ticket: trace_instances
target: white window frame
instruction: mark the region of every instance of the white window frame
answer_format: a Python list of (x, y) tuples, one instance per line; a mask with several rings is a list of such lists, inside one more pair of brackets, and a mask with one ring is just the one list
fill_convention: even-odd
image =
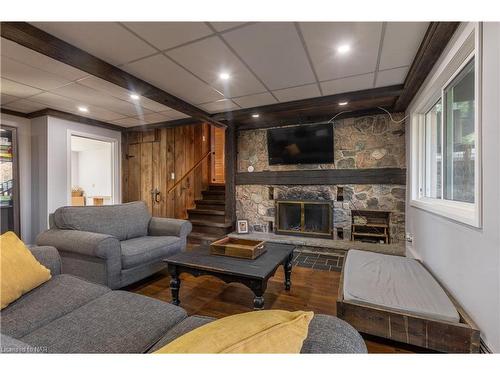
[[(482, 75), (481, 68), (482, 64), (481, 33), (482, 29), (480, 23), (463, 23), (458, 30), (453, 42), (448, 46), (431, 74), (426, 80), (419, 95), (409, 109), (411, 139), (410, 152), (411, 173), (410, 178), (410, 205), (455, 221), (479, 228), (482, 224), (482, 211), (481, 136), (481, 116), (482, 108), (481, 91)], [(475, 91), (475, 137), (476, 157), (474, 163), (475, 170), (474, 179), (474, 203), (461, 202), (448, 200), (442, 198), (430, 198), (425, 196), (425, 114), (442, 98), (443, 109), (442, 113), (444, 117), (444, 91), (453, 80), (471, 60), (474, 57)], [(441, 146), (442, 158), (442, 169), (444, 165), (444, 150)], [(444, 143), (444, 132), (441, 138)], [(441, 189), (445, 189), (442, 183)], [(446, 125), (442, 122), (442, 127)]]

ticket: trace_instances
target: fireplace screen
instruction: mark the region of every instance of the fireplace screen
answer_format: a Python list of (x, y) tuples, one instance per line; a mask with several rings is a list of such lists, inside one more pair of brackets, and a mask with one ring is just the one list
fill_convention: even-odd
[(281, 234), (291, 234), (324, 237), (332, 237), (332, 206), (331, 202), (319, 201), (277, 201), (276, 220), (276, 233)]

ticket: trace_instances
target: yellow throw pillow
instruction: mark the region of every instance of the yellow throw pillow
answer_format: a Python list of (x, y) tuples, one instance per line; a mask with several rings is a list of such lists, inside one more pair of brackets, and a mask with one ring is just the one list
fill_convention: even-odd
[(238, 353), (242, 354), (251, 353), (300, 353), (303, 342), (307, 336), (309, 323), (313, 317), (313, 312), (306, 312), (300, 311), (292, 312), (277, 310), (265, 310), (239, 314), (223, 318), (207, 324), (185, 334), (155, 352), (156, 353)]
[(0, 285), (1, 309), (3, 309), (26, 293), (52, 278), (51, 277), (50, 271), (36, 260), (36, 259), (20, 239), (12, 232), (8, 232), (0, 236)]

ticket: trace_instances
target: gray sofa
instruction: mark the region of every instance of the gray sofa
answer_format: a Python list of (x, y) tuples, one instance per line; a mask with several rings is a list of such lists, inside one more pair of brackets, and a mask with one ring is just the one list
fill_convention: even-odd
[[(0, 348), (3, 353), (148, 353), (156, 350), (183, 334), (214, 319), (197, 315), (188, 317), (184, 309), (175, 305), (140, 295), (124, 291), (114, 291), (107, 287), (70, 275), (60, 273), (61, 267), (60, 258), (56, 249), (51, 247), (36, 247), (31, 249), (34, 256), (43, 264), (51, 270), (52, 278), (45, 283), (26, 294), (1, 311), (1, 331)], [(333, 316), (319, 314), (314, 317), (309, 326), (308, 336), (302, 347), (302, 353), (366, 353), (366, 347), (359, 333), (347, 323)]]
[(65, 273), (81, 277), (87, 280), (106, 285), (112, 289), (118, 289), (149, 276), (165, 267), (164, 258), (184, 250), (186, 246), (187, 237), (192, 229), (191, 223), (185, 220), (151, 217), (144, 202), (133, 202), (119, 205), (78, 207), (60, 207), (50, 217), (50, 229), (38, 235), (36, 239), (37, 245), (56, 247), (60, 252)]

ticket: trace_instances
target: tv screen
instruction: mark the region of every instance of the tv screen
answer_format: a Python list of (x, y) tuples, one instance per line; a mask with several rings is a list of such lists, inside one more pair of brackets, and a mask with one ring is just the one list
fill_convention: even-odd
[(267, 137), (269, 160), (269, 165), (284, 164), (304, 164), (331, 163), (334, 161), (333, 132), (333, 124), (318, 124), (316, 125), (305, 125), (281, 128), (271, 129), (267, 130)]

